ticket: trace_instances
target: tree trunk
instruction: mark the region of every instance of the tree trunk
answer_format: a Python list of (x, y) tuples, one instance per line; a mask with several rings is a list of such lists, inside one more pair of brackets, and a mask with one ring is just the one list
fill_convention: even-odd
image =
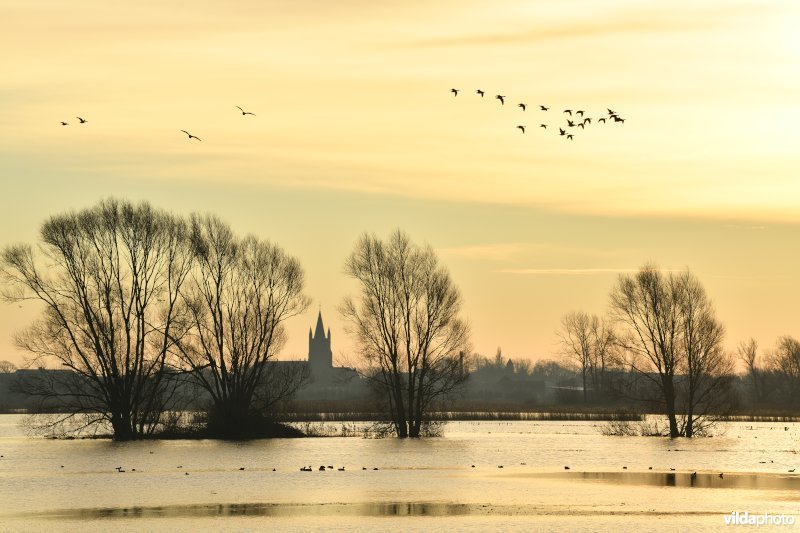
[(670, 438), (676, 438), (680, 435), (679, 433), (676, 415), (675, 398), (674, 384), (671, 376), (665, 375), (662, 379), (664, 396), (666, 408), (666, 413), (668, 417), (670, 430)]
[(583, 401), (585, 405), (587, 402), (587, 390), (586, 383), (587, 385), (586, 372), (586, 367), (584, 364), (583, 373), (582, 371), (583, 392)]
[(694, 395), (691, 388), (690, 390), (688, 401), (687, 414), (687, 418), (685, 430), (685, 436), (689, 438), (693, 437), (693, 415), (694, 399)]
[(405, 404), (403, 398), (402, 388), (399, 377), (394, 376), (394, 380), (395, 384), (394, 389), (395, 403), (394, 401), (396, 413), (394, 413), (395, 425), (397, 429), (397, 436), (400, 438), (405, 438), (409, 436), (408, 427), (408, 422), (406, 414)]
[(111, 419), (113, 434), (113, 439), (116, 441), (126, 441), (133, 440), (137, 437), (132, 426), (130, 416), (120, 411), (112, 412), (112, 421)]

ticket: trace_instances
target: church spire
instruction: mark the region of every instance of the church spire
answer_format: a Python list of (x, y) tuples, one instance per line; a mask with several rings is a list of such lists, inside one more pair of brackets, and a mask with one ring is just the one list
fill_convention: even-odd
[(323, 323), (321, 315), (321, 311), (320, 310), (318, 317), (314, 334), (314, 338), (325, 338), (325, 332)]
[(324, 375), (332, 369), (332, 356), (330, 334), (330, 328), (327, 335), (326, 334), (320, 310), (314, 330), (313, 337), (310, 329), (309, 332), (309, 363), (312, 368), (312, 372), (318, 376)]

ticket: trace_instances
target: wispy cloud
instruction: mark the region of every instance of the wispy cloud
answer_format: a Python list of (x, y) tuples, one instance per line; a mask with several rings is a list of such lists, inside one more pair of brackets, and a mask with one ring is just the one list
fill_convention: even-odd
[(613, 24), (592, 23), (574, 24), (549, 28), (541, 28), (530, 31), (488, 34), (478, 34), (426, 39), (413, 42), (408, 46), (415, 47), (477, 46), (512, 44), (559, 39), (587, 37), (591, 36), (635, 31), (640, 32), (685, 29), (685, 25), (678, 25), (674, 23), (659, 21), (640, 21), (636, 20)]
[(566, 23), (562, 22), (525, 31), (463, 35), (423, 39), (412, 42), (406, 46), (416, 47), (479, 46), (512, 44), (613, 35), (632, 33), (645, 33), (707, 30), (711, 27), (723, 25), (730, 18), (751, 14), (754, 9), (750, 6), (724, 6), (699, 7), (693, 6), (691, 11), (668, 9), (649, 9), (632, 11), (622, 14), (616, 13), (592, 20), (572, 20)]
[[(549, 268), (545, 269), (537, 268), (527, 268), (525, 269), (501, 269), (494, 271), (498, 273), (524, 275), (588, 275), (609, 274), (632, 273), (638, 272), (640, 268)], [(681, 269), (660, 269), (661, 272), (679, 272), (684, 271)]]

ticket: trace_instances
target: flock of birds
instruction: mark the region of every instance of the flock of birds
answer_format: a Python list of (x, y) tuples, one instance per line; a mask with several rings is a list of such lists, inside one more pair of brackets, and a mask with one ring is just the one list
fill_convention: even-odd
[[(584, 129), (592, 124), (593, 118), (585, 115), (585, 111), (581, 109), (564, 109), (561, 116), (566, 115), (565, 122), (562, 127), (558, 128), (559, 136), (563, 136), (567, 140), (573, 140), (577, 128)], [(624, 124), (625, 119), (612, 109), (607, 108), (607, 116), (597, 117), (595, 124), (610, 122)], [(193, 140), (202, 141), (202, 139), (182, 128), (180, 131), (187, 135), (187, 140)], [(237, 105), (236, 107), (243, 116), (250, 115), (256, 117), (255, 113), (250, 112)], [(497, 94), (494, 98), (499, 101), (501, 105), (505, 105), (507, 96)], [(521, 102), (516, 105), (524, 112), (528, 109), (528, 104)], [(549, 112), (551, 108), (544, 105), (539, 105), (539, 112)], [(450, 91), (456, 98), (461, 90), (452, 87)], [(544, 122), (539, 124), (539, 128), (546, 130), (551, 125)], [(515, 127), (525, 134), (527, 125), (518, 125)], [(80, 125), (88, 122), (85, 118), (76, 116)], [(483, 98), (485, 94), (485, 90), (477, 89), (476, 94)], [(69, 126), (69, 122), (61, 121), (61, 126)]]
[[(320, 465), (317, 471), (330, 471), (334, 470), (334, 465)], [(314, 470), (310, 465), (301, 467), (299, 471), (306, 472), (310, 472)], [(121, 465), (114, 468), (119, 473), (125, 473), (126, 471)], [(690, 474), (693, 481), (697, 478), (697, 473), (696, 470)], [(567, 471), (571, 470), (570, 466), (565, 465), (563, 470)], [(345, 471), (345, 467), (341, 466), (336, 470), (344, 472)], [(789, 473), (794, 473), (796, 469), (794, 468), (788, 470)], [(724, 478), (724, 473), (719, 473), (718, 478)], [(239, 467), (238, 471), (244, 471), (246, 467)], [(497, 465), (497, 468), (503, 469), (505, 465)], [(184, 465), (178, 465), (176, 469), (182, 469)], [(363, 472), (369, 470), (367, 467), (362, 467)], [(627, 470), (628, 466), (622, 466), (622, 470)], [(374, 466), (373, 471), (377, 471), (380, 469)], [(470, 468), (476, 468), (476, 464), (472, 464)], [(670, 466), (670, 471), (675, 471), (676, 469)], [(527, 463), (523, 462), (522, 461), (521, 466), (526, 466)], [(272, 468), (272, 472), (276, 472), (277, 468)], [(767, 462), (765, 461), (760, 461), (761, 465)], [(654, 470), (651, 465), (648, 470)], [(65, 468), (64, 465), (60, 465), (61, 469)], [(130, 471), (136, 472), (135, 467)], [(4, 457), (4, 455), (0, 455), (0, 459)], [(185, 472), (185, 475), (189, 475), (189, 472)], [(151, 455), (155, 452), (149, 451)], [(788, 430), (788, 427), (784, 429)]]
[[(181, 129), (180, 131), (186, 134), (188, 140), (194, 139), (198, 141), (203, 141), (200, 138), (185, 130)], [(237, 105), (236, 108), (240, 111), (242, 116), (250, 115), (256, 117), (255, 113), (250, 112), (245, 110), (241, 107)], [(79, 120), (79, 124), (84, 124), (88, 122), (87, 120), (81, 117), (77, 116), (75, 117)], [(61, 126), (69, 126), (70, 124), (65, 121), (60, 121)]]
[[(585, 116), (586, 111), (581, 109), (564, 109), (561, 116), (566, 115), (565, 122), (562, 127), (558, 127), (559, 135), (565, 137), (565, 140), (573, 140), (577, 128), (584, 130), (588, 126), (592, 124), (593, 117)], [(607, 123), (615, 123), (624, 124), (625, 118), (621, 117), (617, 112), (609, 108), (606, 108), (607, 116), (597, 117), (595, 124)], [(498, 94), (493, 98), (500, 101), (500, 105), (504, 105), (508, 96)], [(521, 102), (516, 105), (524, 112), (528, 109), (528, 104)], [(539, 105), (539, 112), (549, 112), (551, 108), (544, 105)], [(481, 98), (485, 98), (485, 90), (478, 89), (474, 92)], [(517, 125), (515, 128), (521, 130), (522, 134), (525, 134), (527, 125)], [(456, 98), (461, 90), (451, 87), (450, 91)], [(547, 130), (550, 124), (544, 122), (539, 124), (539, 128)]]
[[(326, 465), (319, 465), (318, 471), (334, 471), (334, 466), (332, 465), (324, 466)], [(300, 468), (300, 471), (305, 472), (310, 472), (314, 469), (310, 466), (304, 466)], [(344, 466), (337, 468), (336, 470), (343, 472), (346, 470)], [(362, 467), (362, 471), (370, 470), (366, 467)], [(376, 467), (371, 469), (374, 471), (380, 470)]]

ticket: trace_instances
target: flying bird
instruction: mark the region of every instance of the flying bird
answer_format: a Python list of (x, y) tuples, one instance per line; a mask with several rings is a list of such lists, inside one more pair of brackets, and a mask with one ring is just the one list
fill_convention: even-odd
[(540, 110), (544, 111), (548, 111), (549, 109), (550, 108), (543, 106), (545, 105), (540, 105)]
[(245, 111), (241, 107), (237, 105), (238, 106), (234, 106), (240, 110), (243, 116), (246, 115), (251, 115), (256, 116), (254, 113)]
[(583, 130), (585, 127), (584, 123), (578, 123), (577, 126), (582, 128)]
[(62, 121), (59, 123), (63, 126), (65, 126), (69, 125), (69, 124), (63, 121)]
[(614, 111), (609, 108), (607, 108), (608, 114), (611, 115), (615, 115), (616, 113)]
[(606, 121), (606, 119), (604, 118), (599, 118), (598, 121), (599, 122), (605, 123)]
[(626, 120), (617, 116), (614, 117), (615, 122), (619, 122), (624, 123), (625, 121)]
[(201, 141), (201, 139), (189, 133), (188, 131), (184, 130), (180, 130), (188, 135), (188, 139), (192, 139), (193, 138), (199, 140), (197, 141)]
[(75, 117), (78, 118), (81, 124), (88, 122), (83, 118), (79, 117)]
[(524, 103), (520, 103), (519, 102), (518, 107), (522, 108), (523, 111), (527, 110), (526, 109), (526, 104)]
[(569, 109), (567, 109), (562, 112), (567, 113), (571, 116), (572, 116), (572, 111)]
[(573, 121), (571, 120), (566, 121), (568, 122), (568, 126), (570, 127), (574, 127), (575, 125)]
[(524, 135), (525, 132), (525, 126), (523, 125), (518, 125), (517, 128), (521, 130)]
[(573, 136), (572, 134), (568, 134), (567, 136), (566, 134), (567, 139), (569, 140), (573, 140)]
[(584, 111), (582, 110), (578, 110), (577, 109), (576, 114), (582, 116), (584, 115)]
[(450, 92), (451, 92), (455, 95), (453, 96), (457, 96), (457, 95), (459, 91), (458, 89), (452, 88), (451, 88)]
[(483, 98), (485, 93), (484, 92), (483, 90), (478, 89), (477, 91), (476, 89), (476, 94), (478, 94)]
[(502, 106), (503, 104), (504, 106), (504, 102), (505, 96), (501, 95), (500, 95), (499, 94), (495, 96), (495, 100), (496, 99), (500, 100)]
[(559, 128), (560, 135), (563, 136), (566, 134), (565, 130), (561, 128)]
[(590, 124), (592, 119), (590, 118), (585, 118), (583, 122), (584, 124), (588, 123)]
[(540, 124), (540, 127), (546, 129), (547, 127), (547, 125), (545, 124)]

